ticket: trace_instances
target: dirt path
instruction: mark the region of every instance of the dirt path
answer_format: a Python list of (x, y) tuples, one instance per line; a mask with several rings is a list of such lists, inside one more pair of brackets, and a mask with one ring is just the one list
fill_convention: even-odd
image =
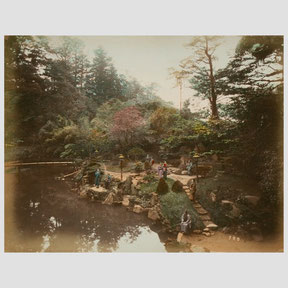
[(237, 240), (233, 241), (233, 236), (216, 231), (214, 235), (210, 237), (206, 237), (206, 236), (194, 234), (190, 236), (183, 236), (182, 241), (190, 244), (199, 246), (207, 248), (211, 252), (283, 252), (284, 249), (283, 244), (283, 239), (281, 235), (277, 235), (276, 237), (272, 238), (268, 238), (263, 241), (259, 242), (253, 241), (245, 241), (241, 239), (239, 242)]

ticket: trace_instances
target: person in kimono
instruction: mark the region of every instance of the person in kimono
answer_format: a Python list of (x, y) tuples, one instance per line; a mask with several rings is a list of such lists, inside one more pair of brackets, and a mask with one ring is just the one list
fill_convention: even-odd
[(163, 167), (161, 162), (159, 166), (158, 165), (158, 170), (157, 168), (159, 178), (162, 178), (163, 176)]
[(99, 169), (97, 169), (95, 173), (95, 184), (97, 188), (99, 188), (100, 182), (101, 174)]
[(190, 232), (192, 225), (192, 221), (191, 216), (188, 212), (186, 208), (185, 210), (181, 217), (181, 229), (180, 229), (184, 234), (188, 234)]

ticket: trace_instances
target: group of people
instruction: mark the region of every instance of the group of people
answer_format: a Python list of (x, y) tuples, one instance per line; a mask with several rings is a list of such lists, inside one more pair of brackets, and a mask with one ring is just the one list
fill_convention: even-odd
[(161, 162), (159, 165), (157, 169), (158, 174), (159, 178), (165, 178), (163, 179), (167, 180), (168, 170), (166, 161), (164, 161), (163, 165)]
[[(98, 189), (99, 188), (102, 175), (100, 169), (97, 169), (95, 173), (95, 185)], [(108, 174), (104, 182), (104, 185), (106, 189), (109, 189), (110, 185), (112, 181), (112, 177), (108, 172)]]

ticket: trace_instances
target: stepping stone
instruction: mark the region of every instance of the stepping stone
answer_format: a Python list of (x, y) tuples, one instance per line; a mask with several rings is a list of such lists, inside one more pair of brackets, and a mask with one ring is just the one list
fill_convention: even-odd
[(208, 220), (209, 221), (203, 221), (203, 223), (205, 226), (206, 227), (210, 229), (208, 226), (211, 224), (215, 224), (213, 222)]
[(188, 196), (189, 200), (193, 201), (193, 197), (190, 193)]
[(206, 227), (212, 230), (214, 230), (218, 229), (218, 225), (214, 223), (212, 223), (206, 226)]
[(201, 207), (202, 208), (196, 208), (197, 213), (201, 215), (205, 215), (209, 213), (205, 210), (205, 209)]
[(201, 217), (200, 217), (202, 221), (210, 221), (211, 219), (209, 215), (201, 215)]

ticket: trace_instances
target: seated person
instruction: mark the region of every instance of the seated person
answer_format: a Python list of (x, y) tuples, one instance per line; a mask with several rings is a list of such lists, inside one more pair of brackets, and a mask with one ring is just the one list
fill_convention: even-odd
[(183, 214), (181, 218), (181, 232), (185, 233), (183, 234), (188, 234), (190, 232), (192, 225), (192, 221), (191, 216), (187, 211), (187, 209), (186, 209)]

